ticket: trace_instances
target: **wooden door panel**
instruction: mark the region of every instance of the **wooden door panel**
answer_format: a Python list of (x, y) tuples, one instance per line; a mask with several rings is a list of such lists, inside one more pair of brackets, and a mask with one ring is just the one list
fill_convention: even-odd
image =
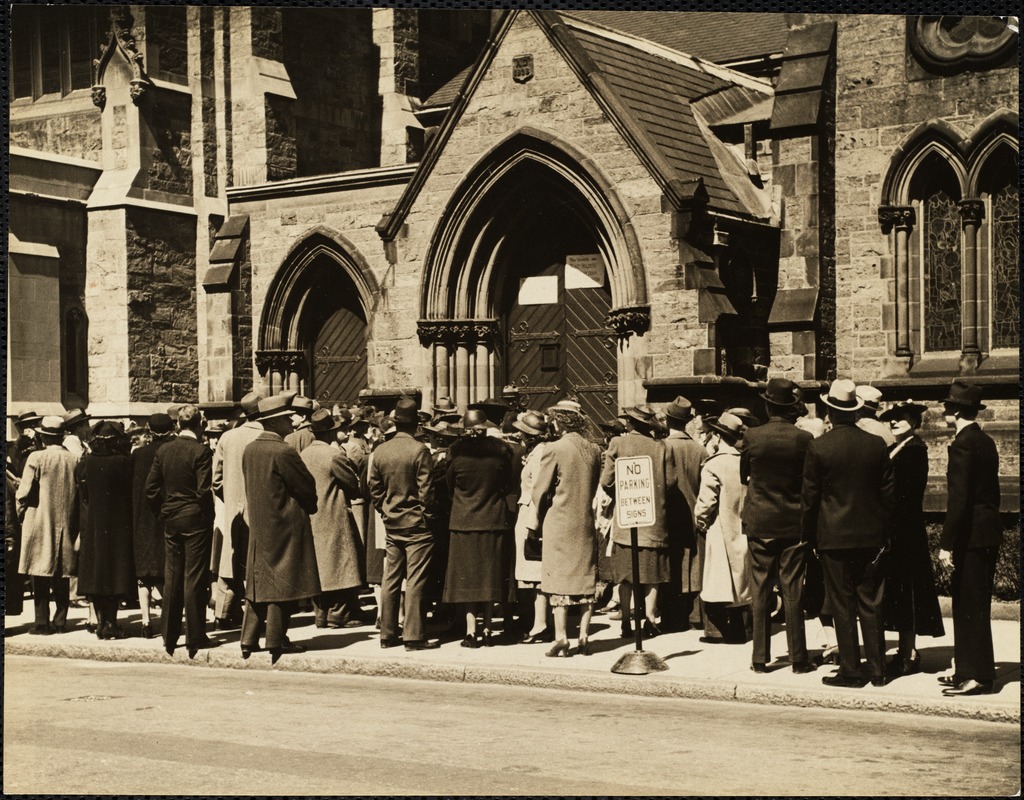
[(325, 321), (316, 337), (312, 352), (312, 396), (323, 404), (355, 401), (360, 390), (366, 387), (367, 376), (366, 351), (366, 323), (359, 314), (348, 308), (340, 308)]
[(610, 308), (610, 301), (606, 289), (574, 289), (566, 292), (565, 314), (568, 341), (566, 351), (566, 376), (568, 393), (575, 395), (591, 420), (603, 420), (617, 413), (617, 373), (616, 340), (613, 331), (605, 326), (604, 321)]

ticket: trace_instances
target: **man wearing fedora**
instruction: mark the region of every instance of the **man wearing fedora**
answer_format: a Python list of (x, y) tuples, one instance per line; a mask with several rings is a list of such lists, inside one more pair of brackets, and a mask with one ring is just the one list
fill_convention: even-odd
[(310, 518), (322, 593), (313, 600), (316, 628), (337, 628), (361, 624), (358, 612), (358, 589), (363, 584), (364, 558), (362, 541), (350, 514), (350, 499), (360, 493), (359, 478), (344, 449), (334, 446), (341, 424), (325, 408), (313, 412), (309, 426), (316, 440), (301, 451), (300, 457), (316, 481), (317, 495), (317, 511)]
[(296, 394), (291, 400), (291, 408), (293, 412), (291, 419), (292, 425), (294, 430), (285, 437), (285, 441), (294, 447), (300, 453), (314, 441), (315, 437), (311, 429), (311, 418), (314, 411), (319, 410), (319, 404), (311, 398)]
[(700, 484), (700, 470), (707, 456), (705, 448), (688, 434), (686, 429), (693, 416), (692, 404), (684, 397), (680, 396), (663, 408), (668, 432), (664, 440), (666, 451), (666, 512), (668, 516), (670, 566), (670, 580), (662, 606), (662, 624), (670, 630), (688, 630), (695, 603), (702, 586), (703, 556), (703, 539), (696, 535), (694, 511)]
[(207, 580), (212, 543), (214, 507), (212, 489), (212, 451), (200, 441), (203, 423), (201, 412), (194, 404), (184, 404), (178, 412), (179, 435), (156, 451), (145, 487), (146, 498), (159, 511), (163, 524), (165, 552), (163, 598), (165, 651), (172, 656), (181, 630), (182, 614), (184, 609), (186, 628), (186, 647), (191, 659), (199, 649), (213, 646), (205, 630), (209, 584)]
[(63, 416), (65, 433), (62, 444), (66, 449), (75, 454), (80, 458), (88, 451), (88, 438), (90, 431), (89, 423), (91, 418), (82, 408), (71, 408)]
[(804, 623), (803, 592), (806, 573), (807, 546), (801, 539), (800, 515), (803, 468), (807, 448), (814, 436), (794, 426), (802, 406), (794, 381), (778, 377), (770, 379), (762, 396), (769, 422), (746, 430), (740, 462), (740, 478), (748, 487), (742, 514), (742, 528), (747, 538), (752, 597), (753, 635), (752, 670), (761, 673), (766, 672), (770, 659), (772, 588), (775, 581), (779, 582), (785, 615), (789, 658), (793, 672), (802, 673), (814, 671), (808, 659)]
[(857, 427), (882, 438), (888, 448), (895, 444), (895, 438), (888, 426), (877, 418), (882, 398), (881, 390), (869, 385), (861, 385), (856, 387), (856, 396), (863, 401), (863, 406), (857, 411)]
[(857, 625), (859, 617), (871, 684), (882, 687), (886, 684), (885, 645), (882, 609), (884, 586), (883, 553), (888, 549), (890, 520), (895, 504), (894, 474), (885, 442), (857, 427), (857, 412), (863, 405), (852, 380), (840, 379), (832, 383), (827, 394), (821, 396), (833, 428), (808, 444), (804, 463), (801, 506), (803, 535), (821, 559), (828, 596), (832, 606), (840, 661), (838, 673), (821, 678), (825, 685), (855, 688), (863, 687), (866, 681), (861, 672)]
[(977, 413), (984, 409), (979, 388), (974, 384), (958, 379), (952, 385), (944, 404), (945, 421), (956, 430), (948, 451), (947, 484), (947, 510), (940, 541), (940, 562), (948, 568), (952, 568), (951, 587), (954, 633), (954, 674), (939, 678), (947, 696), (966, 696), (992, 693), (995, 671), (991, 623), (991, 600), (994, 576), (1002, 534), (1002, 524), (999, 514), (1000, 498), (998, 453), (994, 442), (977, 424)]
[[(70, 597), (69, 577), (76, 572), (75, 540), (77, 536), (77, 491), (75, 472), (78, 457), (61, 446), (64, 433), (63, 420), (58, 415), (41, 418), (37, 432), (44, 448), (27, 455), (16, 499), (18, 516), (22, 521), (22, 540), (18, 572), (30, 577), (35, 604), (34, 635), (66, 631)], [(55, 606), (51, 628), (49, 609), (51, 591)]]
[(244, 596), (245, 561), (248, 548), (248, 526), (244, 519), (245, 491), (242, 461), (244, 449), (264, 432), (259, 420), (259, 403), (265, 398), (258, 393), (249, 392), (239, 402), (246, 421), (222, 434), (213, 453), (212, 489), (223, 501), (223, 540), (221, 544), (215, 605), (215, 626), (220, 629), (240, 627), (242, 615), (241, 601)]
[(372, 503), (384, 522), (386, 555), (381, 595), (381, 647), (388, 648), (401, 644), (404, 640), (399, 635), (398, 621), (402, 579), (406, 580), (404, 642), (407, 650), (434, 649), (439, 643), (427, 639), (425, 633), (424, 595), (428, 579), (433, 543), (431, 528), (432, 488), (432, 462), (429, 449), (414, 438), (419, 421), (416, 401), (403, 396), (396, 404), (394, 411), (395, 434), (376, 448), (370, 456), (367, 472), (368, 490)]
[(299, 601), (309, 600), (320, 594), (320, 583), (310, 517), (318, 511), (316, 481), (296, 451), (283, 437), (292, 430), (290, 396), (277, 395), (259, 401), (260, 423), (265, 430), (245, 448), (242, 457), (245, 493), (244, 516), (249, 528), (245, 589), (246, 604), (240, 642), (243, 659), (258, 650), (261, 630), (265, 630), (265, 645), (274, 664), (283, 653), (303, 652), (304, 648), (287, 640), (287, 630), (291, 614)]

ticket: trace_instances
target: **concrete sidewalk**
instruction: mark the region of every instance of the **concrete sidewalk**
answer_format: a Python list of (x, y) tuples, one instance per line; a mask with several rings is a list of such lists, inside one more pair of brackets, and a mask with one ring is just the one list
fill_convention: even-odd
[[(1013, 723), (1020, 722), (1020, 624), (1015, 621), (993, 621), (997, 674), (996, 693), (985, 697), (943, 698), (935, 676), (948, 671), (952, 654), (952, 623), (947, 618), (944, 638), (919, 638), (924, 672), (893, 681), (883, 688), (839, 689), (822, 686), (821, 677), (832, 673), (833, 667), (823, 667), (814, 673), (796, 676), (785, 662), (776, 662), (771, 673), (758, 675), (749, 670), (750, 645), (704, 644), (699, 630), (664, 634), (643, 645), (663, 658), (670, 669), (644, 676), (624, 676), (609, 672), (620, 656), (634, 648), (634, 642), (618, 638), (619, 622), (595, 615), (591, 635), (593, 656), (576, 655), (575, 640), (568, 659), (544, 657), (549, 645), (510, 643), (500, 636), (492, 648), (466, 649), (457, 640), (442, 640), (441, 649), (407, 653), (404, 648), (380, 649), (377, 631), (369, 626), (350, 629), (315, 629), (310, 612), (295, 616), (289, 638), (309, 648), (305, 654), (285, 655), (272, 667), (268, 653), (257, 653), (245, 661), (240, 656), (237, 631), (210, 633), (222, 646), (201, 652), (190, 662), (183, 647), (167, 657), (159, 638), (139, 639), (139, 612), (121, 613), (121, 624), (134, 638), (103, 642), (85, 630), (85, 609), (72, 609), (69, 633), (46, 636), (28, 635), (32, 622), (30, 603), (24, 615), (6, 618), (5, 653), (121, 662), (184, 663), (202, 667), (372, 675), (423, 680), (512, 685), (650, 696), (725, 700), (777, 705), (899, 712)], [(772, 653), (786, 653), (785, 633), (780, 627), (772, 638)], [(808, 621), (808, 643), (814, 646), (817, 623)], [(889, 634), (889, 648), (895, 648), (895, 635)]]

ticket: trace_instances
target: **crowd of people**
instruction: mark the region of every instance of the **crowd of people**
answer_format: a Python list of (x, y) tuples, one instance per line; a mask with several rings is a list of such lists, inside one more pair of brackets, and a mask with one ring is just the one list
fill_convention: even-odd
[[(212, 607), (216, 629), (240, 629), (241, 657), (266, 649), (273, 660), (304, 649), (286, 635), (294, 612), (311, 607), (318, 629), (377, 624), (381, 647), (423, 650), (440, 646), (428, 629), (473, 648), (520, 642), (549, 644), (549, 658), (591, 654), (590, 623), (595, 612), (620, 621), (622, 638), (632, 637), (634, 615), (646, 638), (699, 626), (706, 645), (751, 643), (750, 669), (763, 674), (785, 663), (770, 653), (773, 620), (784, 620), (790, 669), (809, 674), (826, 662), (839, 668), (821, 682), (844, 687), (878, 686), (922, 669), (916, 637), (944, 635), (922, 508), (928, 473), (927, 445), (917, 433), (927, 406), (907, 401), (884, 404), (878, 388), (837, 379), (818, 396), (806, 397), (790, 379), (771, 378), (750, 410), (681, 396), (659, 408), (641, 403), (608, 420), (590, 420), (578, 403), (566, 398), (543, 410), (523, 410), (492, 398), (460, 409), (443, 397), (428, 411), (404, 396), (388, 414), (369, 406), (326, 408), (294, 392), (244, 396), (236, 419), (209, 423), (195, 404), (177, 404), (131, 427), (72, 408), (62, 416), (19, 415), (7, 458), (8, 597), (20, 603), (19, 576), (29, 579), (36, 614), (31, 634), (64, 633), (72, 599), (89, 604), (89, 627), (101, 640), (126, 637), (117, 613), (128, 596), (140, 603), (142, 637), (154, 636), (153, 607), (159, 600), (164, 648), (172, 655), (182, 637), (189, 656), (217, 643), (207, 636), (207, 609)], [(955, 431), (947, 468), (949, 505), (941, 541), (940, 563), (953, 570), (954, 670), (939, 678), (949, 696), (990, 693), (995, 679), (989, 606), (1001, 531), (997, 449), (975, 420), (983, 406), (977, 386), (957, 379), (944, 401), (945, 420)], [(635, 575), (630, 531), (615, 514), (615, 460), (635, 456), (651, 458), (656, 522), (638, 529)], [(805, 627), (815, 620), (822, 656), (810, 656)], [(885, 630), (898, 632), (898, 651), (886, 659)], [(378, 612), (364, 604), (371, 587)]]

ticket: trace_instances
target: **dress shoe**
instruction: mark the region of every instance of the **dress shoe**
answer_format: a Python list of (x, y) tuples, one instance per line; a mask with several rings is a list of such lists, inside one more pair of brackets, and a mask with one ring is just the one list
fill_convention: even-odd
[(724, 638), (719, 636), (702, 636), (698, 638), (700, 642), (706, 644), (721, 644), (725, 642)]
[(522, 639), (522, 643), (530, 644), (537, 643), (546, 643), (554, 641), (554, 632), (546, 628), (537, 633), (533, 633), (529, 634)]
[(107, 625), (104, 630), (102, 638), (106, 640), (119, 640), (127, 638), (127, 634), (121, 627), (114, 625)]
[(492, 632), (488, 629), (484, 629), (481, 638), (483, 647), (493, 647), (493, 642)]
[(380, 643), (381, 648), (386, 649), (395, 647), (400, 646), (403, 642), (400, 637), (395, 637), (393, 638), (381, 638)]
[(88, 633), (95, 634), (97, 631), (97, 625), (94, 623), (86, 623), (86, 629)]
[(582, 656), (590, 656), (592, 653), (590, 643), (588, 638), (581, 638), (578, 643), (578, 647), (577, 652)]
[(207, 637), (197, 643), (186, 643), (189, 659), (194, 659), (195, 656), (200, 649), (210, 649), (219, 646), (220, 643)]
[(46, 625), (36, 625), (29, 631), (30, 635), (50, 635), (52, 631), (48, 624)]
[(886, 663), (886, 672), (889, 677), (894, 678), (901, 677), (917, 673), (921, 671), (921, 658), (919, 653), (915, 653), (913, 657), (908, 659), (897, 654)]
[(51, 629), (54, 634), (63, 634), (68, 632), (68, 628), (66, 624), (60, 625), (54, 625)]
[(632, 624), (628, 620), (622, 622), (620, 632), (621, 638), (629, 638), (634, 636), (634, 630)]
[(141, 627), (141, 638), (148, 639), (152, 638), (152, 626), (148, 623), (144, 623)]
[(937, 679), (938, 683), (946, 687), (956, 687), (963, 683), (965, 679), (955, 674), (949, 675), (940, 675)]
[(766, 664), (758, 662), (753, 662), (750, 666), (751, 671), (758, 674), (765, 674), (768, 672)]
[[(164, 649), (168, 656), (173, 657), (174, 652), (176, 647), (172, 644), (170, 645), (164, 645)], [(246, 657), (248, 656), (243, 656)]]
[(408, 651), (416, 651), (436, 649), (440, 648), (440, 642), (435, 640), (420, 640), (416, 641), (409, 641), (405, 642), (405, 649)]
[(870, 680), (870, 682), (873, 687), (880, 688), (885, 686), (890, 682), (890, 678), (884, 675), (879, 676), (873, 676)]
[(650, 620), (645, 620), (643, 624), (643, 636), (648, 639), (651, 639), (656, 637), (662, 633), (662, 631), (658, 625)]
[(548, 650), (545, 654), (546, 657), (552, 658), (556, 657), (563, 658), (569, 657), (569, 643), (566, 639), (561, 641), (556, 641), (553, 647)]
[(848, 688), (862, 688), (866, 685), (867, 681), (860, 677), (849, 677), (839, 674), (821, 677), (822, 682), (825, 686)]
[(262, 648), (258, 644), (254, 645), (249, 645), (241, 644), (241, 654), (243, 659), (248, 659), (252, 653), (257, 652), (261, 652)]
[(797, 662), (792, 664), (792, 671), (796, 674), (805, 674), (817, 671), (817, 666), (814, 664), (806, 661), (804, 662)]
[(466, 648), (475, 649), (480, 647), (480, 643), (475, 636), (467, 634), (463, 639), (459, 646)]
[(971, 696), (992, 694), (994, 689), (993, 682), (989, 681), (979, 681), (972, 679), (968, 679), (956, 686), (944, 689), (942, 693), (945, 696), (953, 697), (958, 696)]
[(306, 647), (302, 645), (293, 642), (287, 639), (286, 639), (278, 649), (284, 654), (297, 654), (306, 652)]

